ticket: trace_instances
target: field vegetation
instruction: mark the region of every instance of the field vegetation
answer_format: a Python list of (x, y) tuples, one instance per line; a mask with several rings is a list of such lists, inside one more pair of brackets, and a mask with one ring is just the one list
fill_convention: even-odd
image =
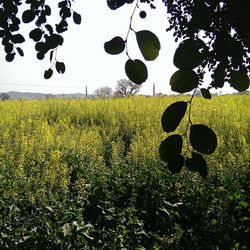
[[(137, 97), (121, 99), (79, 100), (59, 99), (37, 100), (11, 100), (0, 102), (0, 249), (161, 249), (246, 249), (250, 244), (250, 203), (249, 199), (250, 135), (250, 94), (242, 95), (214, 96), (210, 101), (195, 96), (192, 106), (192, 118), (194, 122), (209, 125), (218, 135), (218, 147), (215, 153), (206, 157), (208, 164), (208, 177), (204, 180), (197, 174), (183, 169), (180, 175), (171, 174), (159, 157), (159, 144), (166, 136), (160, 125), (161, 115), (168, 105), (186, 97)], [(185, 130), (187, 118), (178, 126), (178, 131)]]

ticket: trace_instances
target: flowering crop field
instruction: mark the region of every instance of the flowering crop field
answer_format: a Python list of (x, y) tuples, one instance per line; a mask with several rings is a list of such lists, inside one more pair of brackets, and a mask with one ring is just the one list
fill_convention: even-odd
[[(63, 99), (5, 101), (0, 103), (0, 249), (181, 249), (246, 249), (250, 239), (249, 218), (250, 208), (249, 195), (250, 129), (250, 94), (240, 95), (214, 96), (210, 101), (195, 96), (192, 106), (192, 121), (205, 124), (214, 130), (218, 137), (218, 147), (214, 154), (205, 157), (208, 163), (208, 177), (204, 180), (198, 175), (185, 169), (179, 174), (171, 174), (159, 157), (158, 151), (160, 143), (167, 135), (162, 129), (160, 122), (162, 113), (168, 105), (176, 101), (188, 98), (183, 96), (167, 97), (139, 97), (124, 99), (100, 99), (96, 100), (84, 99), (75, 100)], [(178, 128), (179, 132), (186, 129), (185, 118)]]

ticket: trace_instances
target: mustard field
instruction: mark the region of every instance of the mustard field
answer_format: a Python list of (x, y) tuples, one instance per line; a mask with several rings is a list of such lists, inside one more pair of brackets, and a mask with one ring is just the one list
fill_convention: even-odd
[[(58, 99), (36, 100), (12, 100), (0, 102), (0, 249), (190, 249), (248, 249), (250, 236), (249, 219), (250, 210), (249, 193), (250, 140), (250, 94), (238, 95), (214, 96), (210, 101), (195, 96), (192, 106), (192, 122), (206, 124), (214, 130), (218, 138), (218, 147), (213, 155), (205, 156), (208, 164), (208, 175), (205, 180), (184, 168), (180, 174), (172, 174), (160, 159), (158, 151), (160, 143), (167, 135), (161, 128), (161, 115), (168, 105), (179, 100), (188, 100), (188, 97), (179, 96), (167, 97), (139, 97), (123, 99)], [(180, 133), (186, 128), (185, 117), (178, 128)]]

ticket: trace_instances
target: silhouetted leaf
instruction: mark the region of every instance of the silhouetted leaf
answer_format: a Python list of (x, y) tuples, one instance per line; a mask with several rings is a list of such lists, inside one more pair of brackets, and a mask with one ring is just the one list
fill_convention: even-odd
[(6, 54), (10, 54), (13, 50), (14, 47), (12, 43), (7, 43), (4, 47), (4, 49), (6, 53)]
[(202, 96), (206, 99), (211, 99), (211, 95), (208, 89), (202, 88), (200, 89), (201, 91)]
[(168, 106), (164, 112), (162, 116), (161, 122), (163, 130), (168, 133), (174, 131), (180, 123), (186, 112), (187, 106), (187, 102), (182, 101), (178, 101)]
[(53, 49), (50, 53), (50, 62), (52, 62), (53, 58), (54, 51)]
[(62, 33), (68, 30), (68, 23), (64, 20), (60, 20), (62, 21), (58, 24), (56, 24), (56, 30), (58, 33)]
[(66, 0), (62, 0), (64, 1), (60, 1), (58, 4), (58, 7), (61, 8), (67, 7), (67, 1)]
[(47, 36), (46, 43), (49, 47), (49, 49), (54, 49), (60, 45), (62, 45), (64, 40), (62, 36), (57, 34), (52, 34), (52, 35), (48, 37)]
[(226, 75), (225, 68), (224, 64), (223, 63), (219, 63), (221, 64), (218, 64), (214, 71), (213, 75), (212, 76), (214, 80), (212, 86), (216, 88), (222, 88), (224, 85)]
[(176, 134), (175, 135), (171, 135), (161, 142), (159, 149), (159, 154), (162, 161), (169, 162), (170, 160), (175, 158), (176, 156), (181, 154), (182, 148), (182, 138), (180, 135)]
[(185, 161), (185, 166), (186, 166), (188, 170), (195, 172), (199, 171), (198, 170), (197, 166), (194, 161), (193, 158), (187, 158)]
[(22, 16), (22, 20), (24, 23), (28, 23), (33, 21), (34, 20), (36, 16), (34, 11), (32, 10), (27, 10), (23, 12)]
[(44, 59), (45, 55), (42, 51), (40, 52), (38, 52), (37, 55), (37, 59), (42, 60)]
[(19, 54), (19, 55), (23, 57), (24, 55), (24, 54), (23, 50), (19, 47), (16, 48)]
[(14, 32), (19, 30), (20, 29), (18, 24), (16, 24), (12, 23), (11, 25), (10, 23), (9, 29), (10, 27), (10, 31)]
[(206, 178), (208, 173), (207, 164), (205, 158), (200, 154), (193, 152), (192, 154), (192, 158), (196, 165), (197, 171), (201, 176), (201, 177), (205, 179)]
[(46, 15), (44, 11), (41, 11), (41, 13), (38, 18), (35, 24), (38, 26), (42, 26), (41, 25), (46, 23), (47, 21)]
[(51, 78), (53, 74), (53, 70), (51, 68), (47, 70), (44, 72), (44, 78), (47, 79)]
[(107, 42), (105, 42), (104, 47), (105, 51), (110, 54), (115, 55), (119, 54), (123, 52), (125, 48), (125, 42), (121, 37), (117, 36), (115, 37), (109, 41)]
[(38, 51), (44, 51), (45, 49), (45, 43), (43, 42), (37, 42), (35, 46), (35, 50)]
[(7, 62), (12, 62), (14, 60), (15, 54), (16, 53), (9, 53), (11, 54), (7, 54), (5, 58)]
[(241, 61), (244, 53), (244, 50), (240, 42), (236, 40), (230, 36), (222, 36), (224, 37), (217, 36), (214, 43), (213, 47), (215, 51), (217, 60), (220, 61), (224, 60), (227, 56), (231, 56), (235, 59)]
[(136, 33), (136, 37), (138, 45), (143, 56), (145, 60), (149, 61), (154, 60), (158, 57), (160, 48), (161, 48), (160, 42), (158, 38), (155, 34), (150, 31), (146, 30), (141, 31), (137, 32)]
[[(207, 30), (211, 24), (211, 17), (212, 13), (211, 12), (211, 8), (208, 8), (204, 3), (204, 6), (200, 6), (198, 11), (194, 11), (194, 12), (190, 21), (189, 26), (191, 30), (190, 30), (192, 33), (197, 32), (198, 29), (202, 29)], [(204, 1), (200, 2), (203, 3), (203, 2)]]
[(73, 19), (76, 25), (77, 23), (78, 25), (81, 24), (81, 15), (75, 12), (73, 12)]
[(45, 5), (44, 8), (45, 14), (48, 16), (52, 15), (51, 14), (51, 9), (49, 5)]
[(63, 74), (65, 71), (65, 64), (62, 62), (58, 62), (57, 60), (56, 65), (56, 69), (59, 74)]
[(0, 38), (2, 38), (6, 35), (6, 31), (4, 30), (0, 30)]
[(208, 173), (206, 160), (204, 158), (202, 155), (194, 152), (192, 154), (192, 158), (188, 158), (185, 160), (185, 164), (187, 168), (191, 171), (195, 172), (199, 172), (200, 175), (205, 179)]
[(36, 42), (40, 41), (42, 37), (42, 33), (43, 34), (41, 30), (42, 29), (37, 28), (33, 30), (29, 33), (29, 37), (35, 41)]
[(128, 59), (125, 65), (125, 70), (126, 74), (131, 81), (137, 84), (141, 84), (146, 81), (148, 77), (148, 73), (146, 65), (141, 61), (137, 59), (134, 60)]
[(11, 37), (11, 41), (14, 43), (23, 43), (25, 41), (24, 37), (20, 34), (16, 34)]
[(230, 83), (231, 87), (232, 87), (238, 91), (244, 91), (248, 89), (250, 84), (249, 78), (247, 72), (243, 70), (239, 70), (237, 71), (231, 71), (230, 76)]
[(180, 43), (174, 54), (174, 64), (177, 68), (182, 69), (193, 69), (198, 66), (203, 62), (206, 57), (206, 55), (207, 49), (205, 44), (202, 40), (198, 39), (187, 39)]
[(59, 12), (59, 13), (63, 20), (64, 19), (71, 17), (71, 9), (67, 7), (63, 7)]
[(140, 11), (139, 15), (141, 19), (142, 17), (142, 19), (146, 18), (147, 14), (145, 11)]
[(217, 146), (217, 139), (216, 135), (213, 130), (205, 125), (201, 124), (194, 124), (196, 125), (191, 125), (190, 130), (190, 142), (193, 148), (197, 151), (201, 153), (208, 154), (212, 154), (215, 150)]
[(124, 5), (126, 3), (131, 3), (135, 0), (107, 0), (107, 4), (110, 9), (115, 10), (120, 7)]
[(171, 158), (168, 162), (167, 166), (169, 170), (173, 173), (180, 173), (184, 165), (184, 157), (181, 155), (176, 155), (175, 157)]
[(53, 33), (53, 29), (51, 25), (47, 24), (46, 23), (45, 27), (48, 31), (50, 34), (51, 36)]
[(199, 83), (199, 79), (197, 74), (192, 70), (178, 70), (172, 75), (170, 80), (171, 90), (179, 93), (183, 93), (191, 91), (197, 87)]

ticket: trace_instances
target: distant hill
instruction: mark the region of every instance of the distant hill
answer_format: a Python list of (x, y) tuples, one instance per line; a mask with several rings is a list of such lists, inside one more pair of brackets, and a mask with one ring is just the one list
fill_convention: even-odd
[[(56, 94), (56, 95), (40, 93), (39, 93), (21, 92), (9, 91), (11, 92), (4, 92), (4, 93), (9, 95), (10, 97), (10, 99), (19, 99), (23, 98), (28, 99), (45, 99), (49, 97), (66, 98), (85, 98), (85, 94), (80, 93), (64, 94)], [(92, 98), (95, 96), (93, 95), (88, 95), (88, 97)]]

